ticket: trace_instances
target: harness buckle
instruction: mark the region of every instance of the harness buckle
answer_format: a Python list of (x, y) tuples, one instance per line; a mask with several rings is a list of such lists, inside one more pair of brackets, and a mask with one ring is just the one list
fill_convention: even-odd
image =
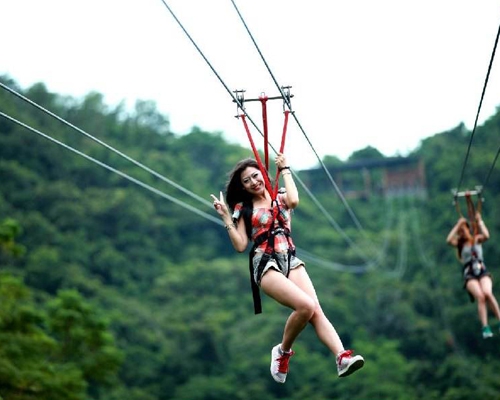
[(283, 233), (286, 231), (282, 228), (280, 227), (278, 228), (277, 228), (273, 230), (269, 233), (271, 233), (271, 235), (275, 235), (279, 233)]

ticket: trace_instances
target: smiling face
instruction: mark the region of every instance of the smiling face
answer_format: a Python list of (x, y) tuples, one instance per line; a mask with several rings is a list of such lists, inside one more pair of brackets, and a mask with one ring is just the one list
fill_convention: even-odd
[(265, 183), (264, 179), (260, 170), (254, 167), (247, 167), (242, 171), (241, 176), (241, 182), (243, 186), (244, 190), (253, 195), (257, 195), (262, 193), (265, 189)]

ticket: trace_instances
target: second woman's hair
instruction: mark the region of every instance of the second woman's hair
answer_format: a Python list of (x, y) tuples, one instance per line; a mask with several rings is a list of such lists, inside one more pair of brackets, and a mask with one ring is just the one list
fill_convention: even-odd
[[(465, 244), (469, 239), (466, 235), (464, 235), (462, 228), (458, 231), (458, 233), (459, 237), (457, 243), (457, 256), (461, 261), (461, 258), (462, 250)], [(467, 229), (468, 232), (470, 232), (470, 226), (468, 222), (463, 223)]]

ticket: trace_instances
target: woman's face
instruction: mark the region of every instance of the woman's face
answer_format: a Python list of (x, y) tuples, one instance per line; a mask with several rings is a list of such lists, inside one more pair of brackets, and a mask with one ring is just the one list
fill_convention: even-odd
[(248, 167), (242, 171), (241, 176), (241, 182), (244, 189), (248, 192), (252, 194), (259, 194), (265, 190), (265, 183), (264, 179), (260, 170), (254, 167)]

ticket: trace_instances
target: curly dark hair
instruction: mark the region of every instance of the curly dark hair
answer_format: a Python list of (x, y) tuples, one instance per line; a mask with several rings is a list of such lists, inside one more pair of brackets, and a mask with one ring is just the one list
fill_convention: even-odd
[[(229, 178), (225, 189), (226, 201), (232, 213), (237, 203), (243, 203), (242, 216), (245, 221), (247, 236), (251, 237), (251, 217), (253, 209), (252, 195), (245, 190), (241, 181), (241, 175), (244, 170), (249, 167), (252, 167), (260, 170), (259, 165), (255, 159), (251, 158), (247, 158), (238, 162), (228, 174)], [(269, 180), (269, 175), (267, 175), (267, 176)]]
[[(244, 170), (249, 167), (252, 167), (260, 170), (259, 165), (255, 159), (251, 158), (247, 158), (238, 162), (232, 170), (228, 173), (229, 178), (225, 188), (226, 196), (226, 201), (232, 212), (236, 204), (241, 202), (246, 203), (252, 203), (252, 196), (248, 192), (244, 190), (243, 185), (241, 181), (241, 175)], [(267, 175), (270, 182), (269, 175)]]

